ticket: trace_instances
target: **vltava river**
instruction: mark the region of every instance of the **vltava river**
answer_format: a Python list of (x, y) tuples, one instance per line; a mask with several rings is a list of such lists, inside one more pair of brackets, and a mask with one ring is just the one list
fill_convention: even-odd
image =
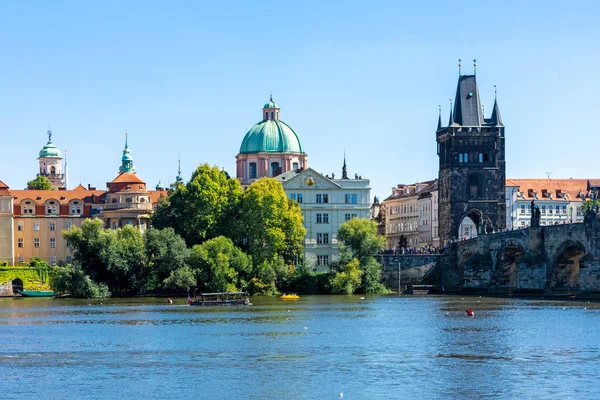
[[(360, 300), (358, 296), (303, 296), (298, 302), (285, 302), (275, 298), (252, 298), (253, 306), (238, 308), (207, 308), (187, 306), (184, 298), (168, 306), (165, 299), (112, 299), (103, 301), (44, 299), (0, 299), (0, 389), (2, 398), (90, 399), (337, 399), (342, 391), (344, 399), (593, 399), (600, 397), (600, 303), (466, 297), (374, 297)], [(464, 311), (468, 306), (476, 312), (475, 318), (468, 317)]]

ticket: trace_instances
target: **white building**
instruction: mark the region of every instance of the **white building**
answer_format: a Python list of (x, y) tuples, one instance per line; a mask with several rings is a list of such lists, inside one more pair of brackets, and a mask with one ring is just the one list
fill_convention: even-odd
[(582, 204), (584, 200), (590, 199), (592, 195), (592, 190), (597, 180), (581, 179), (506, 179), (507, 218), (506, 225), (509, 229), (521, 229), (529, 226), (532, 213), (532, 200), (535, 207), (539, 207), (541, 214), (540, 225), (544, 226), (558, 224), (583, 222)]
[[(288, 197), (298, 202), (304, 218), (303, 224), (307, 231), (304, 243), (305, 252), (304, 256), (305, 264), (318, 270), (326, 270), (331, 262), (339, 258), (337, 235), (338, 228), (345, 222), (353, 218), (370, 218), (370, 181), (366, 179), (334, 179), (323, 175), (311, 168), (300, 171), (289, 171), (275, 177), (281, 182)], [(347, 176), (344, 172), (341, 176)]]

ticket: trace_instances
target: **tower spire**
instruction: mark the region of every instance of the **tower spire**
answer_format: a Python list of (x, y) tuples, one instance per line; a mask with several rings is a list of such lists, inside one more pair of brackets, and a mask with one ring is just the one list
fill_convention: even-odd
[(454, 124), (453, 109), (452, 99), (449, 99), (450, 103), (450, 111), (449, 122), (448, 126), (452, 126)]
[(122, 164), (119, 169), (120, 174), (121, 173), (126, 172), (135, 172), (135, 170), (132, 156), (128, 146), (128, 133), (127, 130), (125, 133), (126, 139), (125, 143), (125, 147), (123, 151), (122, 160)]
[(178, 174), (176, 177), (176, 183), (182, 183), (183, 181), (182, 177), (181, 176), (181, 166), (180, 153), (178, 153)]
[(438, 105), (439, 116), (438, 117), (438, 124), (437, 131), (441, 130), (442, 128), (441, 111), (441, 105)]
[(462, 60), (460, 57), (458, 60), (459, 74), (459, 76), (463, 75), (461, 74)]
[(347, 170), (346, 160), (345, 155), (345, 149), (344, 152), (344, 158), (342, 172), (342, 179), (348, 179)]
[(476, 66), (477, 66), (476, 64), (477, 60), (475, 59), (473, 59), (474, 71), (473, 69), (474, 73), (472, 74), (476, 75)]
[(495, 97), (493, 109), (491, 117), (491, 123), (495, 126), (504, 126), (501, 117), (498, 104), (497, 97), (497, 90), (496, 85), (494, 85)]

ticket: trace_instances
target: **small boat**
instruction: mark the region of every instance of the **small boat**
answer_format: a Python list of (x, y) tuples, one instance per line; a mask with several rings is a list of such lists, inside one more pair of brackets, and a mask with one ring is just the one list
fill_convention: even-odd
[(26, 297), (54, 297), (55, 293), (52, 291), (27, 291), (24, 290), (20, 291), (21, 296)]
[(188, 302), (192, 306), (245, 306), (250, 305), (249, 296), (248, 292), (223, 292), (219, 293), (202, 293), (195, 295), (195, 300)]
[(285, 300), (298, 300), (300, 297), (296, 294), (289, 294), (283, 293), (280, 297), (280, 299)]

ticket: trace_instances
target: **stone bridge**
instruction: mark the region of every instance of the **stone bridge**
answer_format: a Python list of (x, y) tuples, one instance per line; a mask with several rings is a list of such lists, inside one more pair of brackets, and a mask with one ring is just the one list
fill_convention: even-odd
[[(539, 227), (480, 236), (474, 239), (451, 244), (445, 251), (443, 256), (381, 256), (384, 272), (384, 278), (389, 288), (398, 289), (398, 269), (402, 262), (408, 265), (407, 272), (411, 269), (426, 271), (420, 275), (424, 283), (434, 283), (443, 284), (446, 291), (482, 293), (513, 294), (536, 294), (562, 296), (600, 297), (600, 219), (592, 219), (585, 223)], [(402, 281), (406, 272), (402, 272), (399, 279)], [(411, 261), (399, 261), (400, 257)], [(435, 266), (431, 266), (435, 257)]]

